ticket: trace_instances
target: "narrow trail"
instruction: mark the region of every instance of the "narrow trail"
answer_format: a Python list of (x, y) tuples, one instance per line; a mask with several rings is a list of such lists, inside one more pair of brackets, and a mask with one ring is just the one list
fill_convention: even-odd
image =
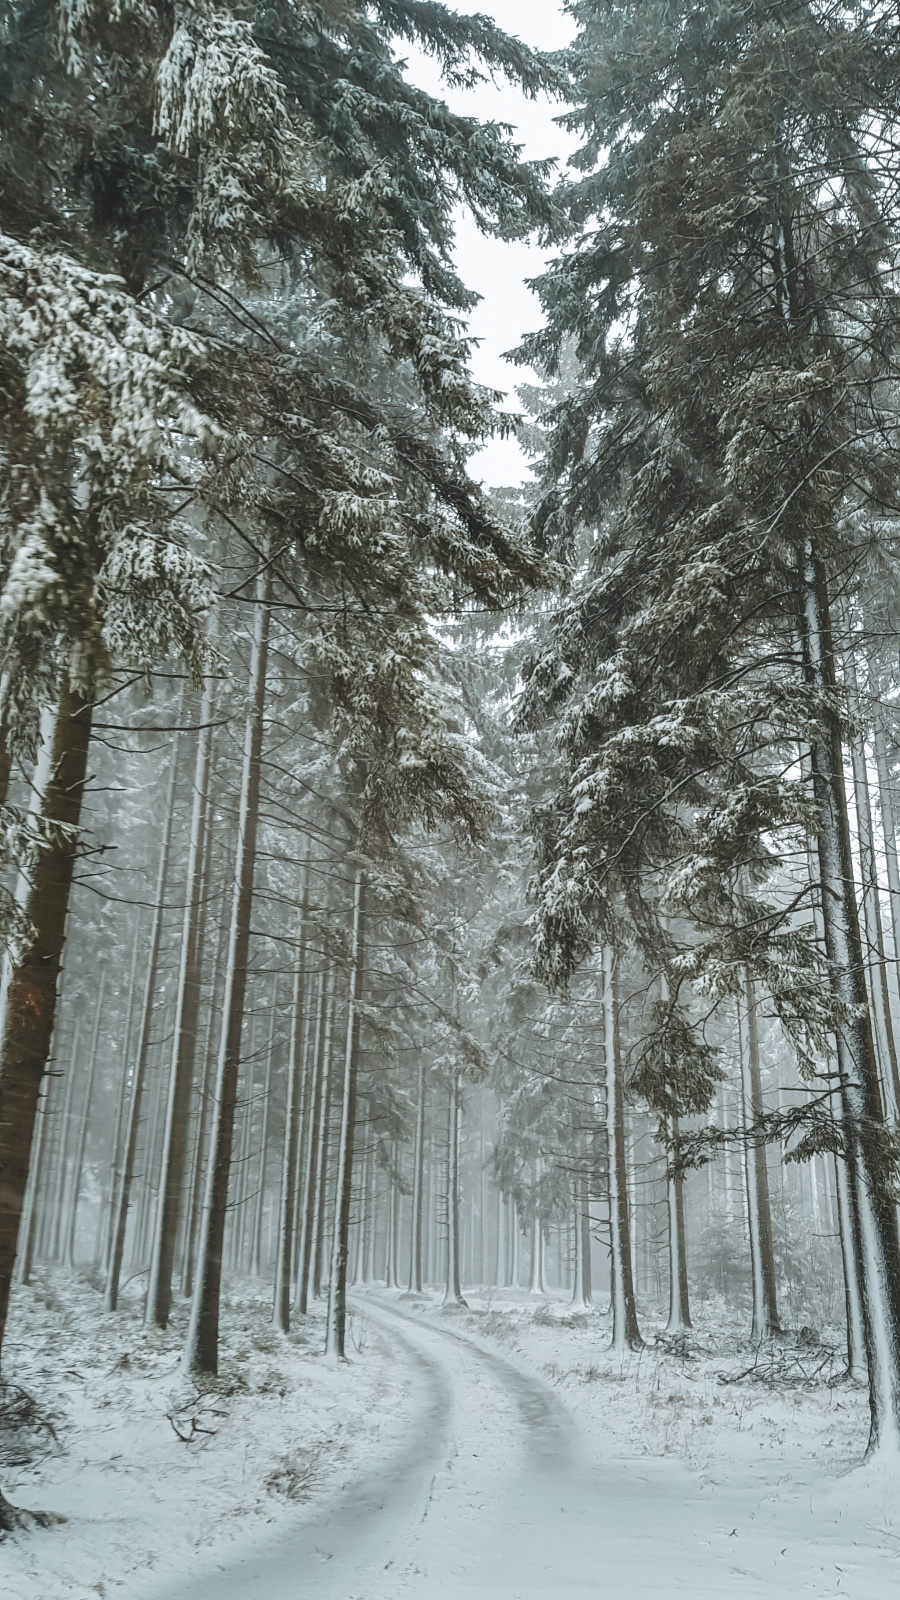
[(220, 1568), (202, 1578), (173, 1582), (153, 1591), (153, 1600), (485, 1600), (664, 1600), (681, 1594), (710, 1599), (736, 1594), (751, 1600), (786, 1600), (790, 1595), (868, 1600), (895, 1593), (896, 1564), (873, 1551), (861, 1571), (857, 1542), (837, 1525), (823, 1548), (821, 1520), (813, 1524), (809, 1484), (775, 1491), (770, 1473), (745, 1474), (740, 1484), (706, 1483), (673, 1459), (593, 1453), (553, 1390), (445, 1319), (373, 1294), (356, 1297), (353, 1312), (375, 1326), (409, 1367), (413, 1382), (409, 1402), (385, 1426), (378, 1465), (317, 1511), (313, 1519), (247, 1551), (222, 1553)]

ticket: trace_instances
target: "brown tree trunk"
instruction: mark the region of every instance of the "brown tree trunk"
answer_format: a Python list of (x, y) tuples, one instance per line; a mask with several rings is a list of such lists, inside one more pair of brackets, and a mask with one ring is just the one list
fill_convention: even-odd
[(112, 1222), (110, 1256), (105, 1289), (105, 1309), (113, 1312), (117, 1307), (126, 1233), (137, 1151), (139, 1126), (151, 1038), (151, 1027), (162, 934), (164, 905), (173, 831), (174, 799), (178, 768), (178, 735), (172, 750), (165, 810), (165, 821), (155, 889), (155, 897), (137, 1046), (120, 1174)]
[(75, 832), (80, 822), (91, 732), (91, 700), (71, 687), (66, 676), (61, 686), (51, 749), (51, 771), (40, 809), (42, 822), (64, 824), (69, 831), (37, 859), (24, 909), (36, 932), (31, 948), (12, 969), (5, 1003), (5, 1021), (0, 1049), (0, 1348), (4, 1338), (39, 1096), (49, 1056), (57, 999), (57, 989), (76, 850)]
[[(586, 1309), (592, 1305), (591, 1237), (590, 1226), (588, 1176), (586, 1172), (576, 1172), (574, 1179), (574, 1277), (572, 1303), (576, 1309)], [(497, 1282), (499, 1287), (505, 1275), (505, 1267), (501, 1278), (498, 1258)]]
[(819, 729), (809, 744), (813, 789), (819, 815), (818, 842), (825, 944), (833, 991), (844, 1013), (836, 1034), (841, 1093), (841, 1122), (846, 1154), (846, 1198), (864, 1318), (871, 1421), (869, 1451), (883, 1444), (900, 1451), (900, 1249), (895, 1205), (881, 1178), (881, 1147), (884, 1131), (878, 1067), (870, 1021), (852, 861), (840, 722), (833, 709), (836, 683), (826, 575), (812, 541), (807, 541), (800, 566), (800, 618), (804, 676), (820, 696)]
[[(227, 928), (224, 918), (218, 920), (205, 1027), (191, 1178), (190, 1198), (187, 1210), (181, 1289), (185, 1298), (190, 1298), (193, 1290), (193, 1279), (204, 1186), (207, 1129), (213, 1093), (215, 1072), (214, 1027)], [(211, 845), (212, 813), (208, 820), (207, 859), (204, 881), (208, 889), (211, 882)]]
[[(689, 1304), (684, 1213), (684, 1182), (682, 1177), (667, 1173), (666, 1181), (667, 1197), (669, 1272), (669, 1315), (666, 1332), (677, 1336), (692, 1328)], [(679, 1117), (673, 1112), (669, 1118), (669, 1137), (672, 1149), (677, 1151), (679, 1132)]]
[(76, 1016), (68, 1056), (68, 1068), (64, 1075), (65, 1090), (54, 1147), (52, 1165), (53, 1183), (49, 1203), (48, 1225), (45, 1231), (45, 1255), (55, 1261), (60, 1259), (69, 1159), (69, 1139), (75, 1086), (78, 1080), (81, 1049), (81, 1018)]
[(121, 1052), (121, 1073), (117, 1096), (106, 1193), (104, 1197), (97, 1256), (105, 1280), (108, 1273), (112, 1236), (112, 1226), (121, 1156), (121, 1143), (129, 1080), (129, 1062), (141, 927), (140, 915), (137, 917), (135, 929), (125, 1011), (125, 1029)]
[(185, 1372), (216, 1374), (218, 1363), (218, 1332), (224, 1237), (227, 1208), (250, 938), (259, 805), (260, 775), (272, 582), (272, 566), (268, 561), (257, 579), (256, 610), (248, 694), (231, 925), (223, 1001), (223, 1025), (211, 1121), (207, 1185), (201, 1226), (195, 1289), (183, 1361)]
[(201, 895), (205, 821), (212, 741), (213, 689), (210, 683), (202, 696), (195, 773), (179, 965), (176, 987), (172, 1059), (169, 1077), (159, 1179), (159, 1199), (145, 1310), (145, 1322), (163, 1329), (167, 1324), (172, 1301), (172, 1280), (176, 1244), (185, 1195), (191, 1096), (200, 1006), (200, 951), (198, 933), (202, 916)]
[(329, 1290), (325, 1353), (335, 1358), (344, 1360), (347, 1304), (347, 1265), (351, 1209), (360, 1027), (359, 1005), (362, 983), (363, 953), (363, 928), (365, 909), (365, 885), (362, 870), (358, 868), (355, 874), (346, 1039), (337, 1158), (336, 1199), (332, 1261)]
[(282, 1163), (280, 1206), (273, 1306), (273, 1325), (284, 1333), (290, 1332), (291, 1284), (295, 1224), (294, 1207), (296, 1174), (300, 1129), (301, 1082), (306, 1076), (307, 1063), (301, 1041), (304, 1032), (306, 988), (306, 942), (310, 879), (309, 864), (307, 860), (304, 876), (299, 922), (299, 946), (293, 981)]
[(301, 1196), (300, 1229), (295, 1306), (301, 1316), (307, 1313), (314, 1253), (318, 1237), (318, 1220), (320, 1149), (324, 1142), (323, 1129), (326, 1116), (327, 1087), (330, 1065), (333, 1004), (333, 972), (321, 977), (316, 1029), (310, 1079), (310, 1105), (307, 1135), (307, 1152), (304, 1166)]
[[(781, 1334), (781, 1327), (777, 1309), (776, 1283), (766, 1147), (753, 1138), (747, 1146), (746, 1175), (752, 1286), (752, 1315), (751, 1340), (755, 1345)], [(760, 1067), (755, 988), (750, 973), (745, 970), (744, 981), (745, 989), (744, 1002), (739, 1008), (742, 1103), (745, 1124), (759, 1126), (764, 1113)]]
[(261, 1143), (257, 1173), (257, 1186), (254, 1201), (251, 1244), (250, 1275), (257, 1278), (261, 1274), (262, 1219), (266, 1185), (270, 1119), (272, 1070), (274, 1055), (275, 1028), (278, 1011), (278, 988), (276, 979), (266, 1052), (261, 1119)]
[(464, 1307), (466, 1303), (461, 1295), (460, 1242), (459, 1165), (461, 1106), (459, 1076), (457, 1072), (452, 1075), (449, 1086), (448, 1125), (447, 1201), (448, 1235), (447, 1276), (443, 1305)]
[(38, 1108), (36, 1123), (31, 1177), (27, 1205), (22, 1224), (23, 1243), (17, 1264), (18, 1281), (25, 1285), (30, 1282), (34, 1260), (44, 1176), (47, 1166), (49, 1106), (49, 1078), (42, 1087), (43, 1102)]
[(409, 1295), (421, 1295), (423, 1286), (423, 1219), (426, 1089), (423, 1059), (420, 1054), (417, 1075), (417, 1108), (413, 1158), (411, 1202), (410, 1270), (408, 1290)]
[(71, 1189), (68, 1206), (64, 1260), (70, 1268), (74, 1267), (74, 1258), (77, 1217), (87, 1140), (89, 1117), (96, 1071), (100, 1028), (102, 1020), (106, 975), (105, 971), (101, 973), (90, 1046), (87, 1073), (79, 1131), (74, 1157)]
[(312, 1268), (310, 1288), (314, 1298), (319, 1299), (322, 1294), (325, 1266), (329, 1170), (333, 1090), (335, 1074), (333, 1070), (333, 1039), (336, 1016), (335, 982), (333, 986), (326, 1024), (326, 1048), (323, 1063), (322, 1097), (317, 1145), (317, 1178), (312, 1240)]
[(603, 1000), (605, 1051), (606, 1113), (608, 1155), (611, 1261), (612, 1346), (617, 1350), (640, 1350), (643, 1345), (636, 1314), (633, 1279), (625, 1145), (625, 1101), (620, 1052), (617, 961), (606, 945), (603, 950)]

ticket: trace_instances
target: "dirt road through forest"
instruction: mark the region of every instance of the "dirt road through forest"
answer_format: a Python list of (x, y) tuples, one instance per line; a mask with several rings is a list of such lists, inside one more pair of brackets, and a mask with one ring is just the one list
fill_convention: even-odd
[(896, 1595), (897, 1560), (883, 1541), (861, 1542), (858, 1518), (842, 1519), (839, 1486), (822, 1489), (822, 1479), (779, 1484), (769, 1465), (714, 1484), (671, 1457), (606, 1455), (587, 1440), (552, 1389), (441, 1316), (376, 1296), (365, 1296), (355, 1306), (410, 1364), (414, 1377), (409, 1405), (386, 1428), (378, 1463), (305, 1524), (244, 1552), (229, 1554), (213, 1574), (155, 1590), (158, 1600), (462, 1600), (558, 1600), (589, 1595), (598, 1600), (661, 1600), (684, 1593), (697, 1600), (736, 1594), (752, 1600), (786, 1600), (805, 1595), (820, 1600), (885, 1600)]

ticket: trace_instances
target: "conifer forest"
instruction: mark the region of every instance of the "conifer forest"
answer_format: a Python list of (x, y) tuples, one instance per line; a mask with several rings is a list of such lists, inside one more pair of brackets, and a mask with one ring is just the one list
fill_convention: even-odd
[(3, 1600), (598, 1600), (889, 1600), (900, 1580), (900, 13), (885, 0), (503, 0), (474, 15), (452, 0), (0, 0), (0, 1595)]

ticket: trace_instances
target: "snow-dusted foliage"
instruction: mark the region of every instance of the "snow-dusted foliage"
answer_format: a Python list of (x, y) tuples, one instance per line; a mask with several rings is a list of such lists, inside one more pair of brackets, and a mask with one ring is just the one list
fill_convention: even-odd
[[(6, 466), (0, 517), (4, 572), (0, 602), (0, 659), (7, 683), (7, 725), (16, 744), (33, 751), (36, 706), (47, 697), (60, 659), (75, 681), (88, 686), (104, 662), (106, 642), (124, 643), (121, 623), (113, 619), (109, 642), (104, 638), (105, 598), (114, 585), (120, 606), (132, 604), (132, 640), (146, 657), (139, 631), (158, 626), (150, 617), (138, 625), (137, 614), (147, 599), (146, 579), (134, 555), (134, 530), (118, 554), (124, 519), (138, 508), (150, 509), (153, 490), (167, 473), (183, 471), (186, 451), (201, 444), (206, 430), (187, 388), (191, 374), (203, 360), (203, 346), (195, 334), (168, 325), (135, 301), (118, 278), (89, 271), (62, 251), (36, 251), (5, 236), (0, 238), (0, 421)], [(172, 559), (159, 567), (168, 577), (167, 591), (190, 608), (197, 582), (186, 556), (180, 569)], [(125, 595), (129, 577), (144, 582), (142, 599)]]
[[(585, 140), (577, 176), (560, 191), (573, 223), (574, 244), (540, 284), (549, 325), (522, 348), (551, 371), (573, 350), (581, 369), (549, 419), (542, 500), (534, 525), (580, 564), (548, 636), (534, 649), (521, 713), (525, 725), (554, 724), (561, 755), (558, 790), (540, 818), (541, 859), (535, 885), (537, 964), (551, 982), (563, 986), (597, 938), (637, 947), (674, 999), (692, 995), (698, 1083), (705, 1073), (701, 1021), (757, 982), (818, 1093), (800, 1113), (820, 1149), (822, 1105), (830, 1106), (864, 1221), (858, 1249), (869, 1315), (874, 1439), (900, 1429), (900, 1252), (886, 1175), (882, 1079), (897, 1077), (885, 1047), (879, 1064), (869, 1019), (880, 977), (867, 986), (855, 895), (843, 755), (846, 721), (837, 594), (866, 590), (871, 559), (854, 517), (876, 524), (894, 500), (899, 445), (888, 374), (897, 371), (900, 329), (891, 265), (898, 240), (894, 151), (899, 120), (896, 43), (886, 11), (796, 4), (778, 13), (649, 3), (605, 6), (579, 5), (580, 34), (568, 57)], [(661, 1111), (685, 1063), (689, 1034), (655, 1077)], [(896, 533), (888, 533), (883, 554), (897, 561)]]

